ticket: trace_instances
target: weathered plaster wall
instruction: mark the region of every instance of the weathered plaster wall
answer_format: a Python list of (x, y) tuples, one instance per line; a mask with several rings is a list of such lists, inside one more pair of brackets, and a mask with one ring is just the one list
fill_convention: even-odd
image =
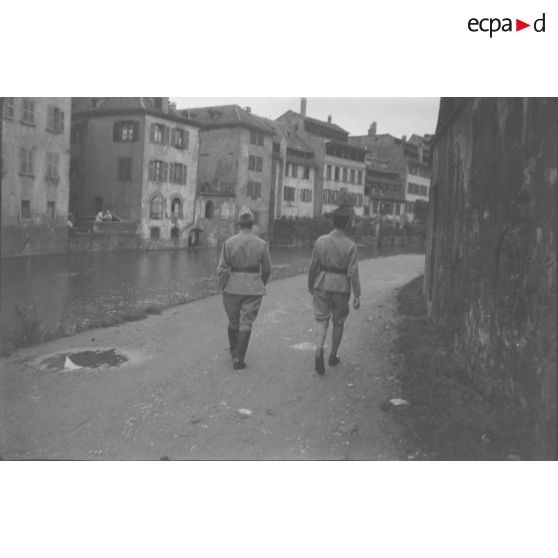
[(425, 289), (431, 304), (432, 315), (446, 325), (475, 385), (493, 399), (513, 426), (525, 454), (535, 458), (551, 458), (555, 455), (556, 431), (556, 209), (558, 146), (558, 99), (488, 99), (469, 99), (454, 119), (439, 134), (434, 150), (430, 223), (428, 239)]

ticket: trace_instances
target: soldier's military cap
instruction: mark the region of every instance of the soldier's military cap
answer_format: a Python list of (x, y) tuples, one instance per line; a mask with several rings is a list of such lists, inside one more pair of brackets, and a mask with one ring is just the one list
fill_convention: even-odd
[(349, 217), (355, 215), (354, 208), (354, 203), (351, 195), (347, 191), (341, 190), (339, 198), (339, 205), (337, 209), (333, 211), (333, 214), (343, 216)]

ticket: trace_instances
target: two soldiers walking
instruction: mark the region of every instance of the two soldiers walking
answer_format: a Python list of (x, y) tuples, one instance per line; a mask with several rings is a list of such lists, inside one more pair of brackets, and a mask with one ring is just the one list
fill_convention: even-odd
[[(330, 319), (332, 323), (332, 341), (328, 364), (334, 366), (341, 362), (337, 354), (343, 335), (345, 321), (349, 313), (349, 302), (351, 289), (354, 295), (353, 308), (360, 308), (360, 287), (356, 244), (345, 234), (354, 213), (352, 205), (343, 203), (333, 214), (333, 231), (316, 239), (308, 274), (308, 288), (313, 297), (314, 314), (317, 323), (316, 340), (315, 371), (321, 375), (325, 373), (324, 346)], [(253, 324), (260, 308), (262, 297), (266, 293), (265, 286), (271, 274), (271, 259), (267, 243), (252, 232), (253, 216), (249, 209), (242, 207), (239, 218), (240, 232), (224, 242), (218, 269), (219, 285), (223, 292), (223, 303), (229, 320), (228, 335), (234, 370), (246, 368), (245, 357)]]

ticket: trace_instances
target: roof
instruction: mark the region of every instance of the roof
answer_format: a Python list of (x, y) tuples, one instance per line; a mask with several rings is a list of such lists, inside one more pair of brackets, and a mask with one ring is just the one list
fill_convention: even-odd
[[(101, 116), (125, 114), (148, 114), (196, 126), (197, 124), (181, 114), (173, 110), (166, 112), (156, 106), (153, 97), (75, 97), (72, 100), (72, 115), (85, 116)], [(92, 103), (95, 98), (95, 104)]]
[(243, 126), (249, 128), (259, 130), (274, 136), (277, 132), (275, 126), (271, 120), (255, 115), (248, 110), (244, 109), (237, 105), (224, 105), (220, 106), (200, 107), (178, 110), (182, 115), (195, 121), (205, 128), (213, 128)]
[(296, 112), (297, 111), (289, 110), (284, 113), (279, 118), (289, 114), (303, 118), (305, 122), (308, 122), (316, 124), (344, 134), (348, 134), (348, 132), (336, 124), (306, 116)]
[(384, 159), (374, 158), (367, 158), (366, 163), (367, 169), (380, 173), (383, 173), (387, 175), (394, 174), (398, 175), (399, 171), (394, 167), (390, 163), (390, 162)]
[(304, 141), (297, 133), (291, 133), (287, 138), (287, 148), (295, 150), (314, 154), (314, 150), (309, 146)]

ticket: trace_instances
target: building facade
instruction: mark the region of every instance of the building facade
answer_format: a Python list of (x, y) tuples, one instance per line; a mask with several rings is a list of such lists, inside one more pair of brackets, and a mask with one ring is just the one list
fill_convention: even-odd
[(414, 220), (415, 214), (415, 204), (417, 200), (428, 202), (430, 183), (430, 144), (432, 136), (428, 135), (422, 136), (413, 134), (408, 141), (406, 136), (398, 138), (389, 134), (377, 134), (377, 123), (373, 121), (366, 136), (353, 136), (349, 138), (350, 143), (363, 147), (366, 151), (367, 156), (383, 161), (388, 164), (391, 170), (404, 179), (404, 207), (399, 215), (401, 219), (410, 222)]
[(431, 315), (442, 324), (453, 340), (456, 353), (463, 359), (470, 379), (481, 392), (490, 397), (514, 432), (526, 458), (556, 459), (556, 264), (558, 161), (558, 98), (491, 98), (441, 99), (437, 130), (433, 146), (432, 180), (425, 275), (425, 291)]
[(405, 208), (405, 178), (385, 160), (377, 158), (367, 154), (366, 159), (366, 178), (365, 215), (378, 218), (380, 217), (397, 225), (401, 224), (401, 218)]
[(314, 159), (316, 163), (316, 171), (314, 186), (314, 202), (313, 217), (320, 217), (336, 208), (342, 190), (350, 193), (353, 199), (356, 215), (364, 215), (364, 178), (365, 174), (364, 149), (348, 143), (348, 132), (332, 122), (331, 116), (327, 122), (306, 116), (306, 103), (304, 98), (301, 103), (301, 112), (288, 111), (275, 120), (289, 134), (297, 134), (314, 153)]
[(236, 230), (238, 212), (243, 205), (249, 207), (254, 215), (254, 232), (266, 236), (269, 232), (274, 210), (272, 200), (273, 143), (276, 132), (271, 121), (255, 115), (247, 108), (242, 108), (236, 105), (184, 109), (179, 112), (197, 123), (202, 129), (200, 133), (200, 147), (198, 169), (198, 213), (200, 217), (199, 225), (206, 244), (212, 246), (216, 245)]
[(169, 241), (186, 245), (188, 234), (195, 223), (195, 208), (199, 136), (199, 125), (178, 113), (166, 98), (84, 98), (73, 100), (71, 142), (72, 148), (71, 171), (71, 209), (80, 224), (91, 222), (100, 211), (108, 210), (122, 222), (130, 225), (133, 231), (146, 241)]
[(70, 134), (69, 125), (71, 110), (71, 99), (54, 97), (16, 98), (3, 98), (2, 111), (2, 214), (1, 218), (2, 234), (2, 256), (34, 255), (61, 252), (67, 250), (68, 234), (67, 230), (68, 216), (70, 152)]

